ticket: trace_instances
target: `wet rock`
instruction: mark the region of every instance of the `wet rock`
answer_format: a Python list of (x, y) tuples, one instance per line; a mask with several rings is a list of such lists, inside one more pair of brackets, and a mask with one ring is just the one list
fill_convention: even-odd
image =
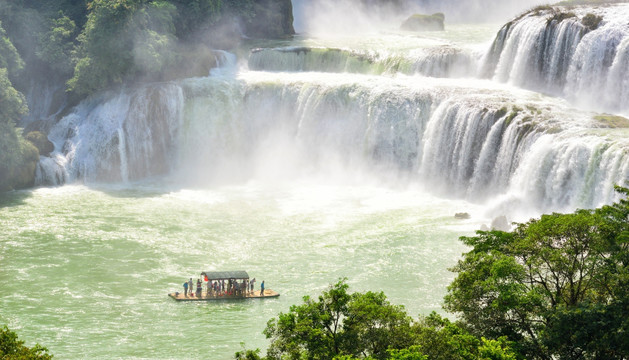
[(491, 229), (494, 230), (504, 231), (506, 232), (511, 231), (511, 225), (507, 219), (506, 216), (502, 215), (493, 219), (491, 225)]
[(402, 23), (401, 28), (402, 30), (413, 31), (444, 31), (444, 21), (445, 17), (443, 13), (436, 13), (432, 15), (417, 14), (413, 14)]
[(52, 151), (54, 151), (54, 145), (42, 132), (38, 131), (32, 131), (25, 134), (25, 139), (34, 145), (37, 149), (40, 155), (45, 156), (49, 156)]
[(457, 219), (469, 219), (471, 217), (469, 213), (465, 212), (460, 212), (462, 213), (455, 213), (454, 217)]

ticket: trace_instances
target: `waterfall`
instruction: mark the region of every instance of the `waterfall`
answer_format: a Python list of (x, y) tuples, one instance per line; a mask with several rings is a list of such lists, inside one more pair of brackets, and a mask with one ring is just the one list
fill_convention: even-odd
[(108, 94), (82, 102), (71, 114), (66, 116), (50, 130), (49, 137), (55, 146), (52, 160), (40, 161), (39, 174), (36, 179), (38, 184), (57, 184), (64, 181), (73, 181), (80, 179), (87, 181), (125, 181), (141, 179), (150, 176), (168, 173), (173, 165), (172, 159), (176, 156), (176, 144), (181, 120), (183, 96), (179, 87), (171, 85), (162, 85), (156, 84), (132, 91), (123, 91), (118, 94)]
[[(544, 212), (596, 207), (615, 200), (613, 184), (624, 184), (629, 177), (629, 122), (583, 110), (589, 108), (626, 112), (629, 102), (629, 31), (621, 15), (629, 15), (628, 5), (616, 5), (603, 8), (574, 8), (574, 14), (538, 9), (510, 22), (501, 29), (482, 59), (474, 51), (476, 44), (463, 45), (443, 40), (453, 33), (419, 36), (404, 34), (380, 35), (355, 43), (343, 38), (320, 46), (319, 40), (295, 40), (283, 46), (252, 50), (247, 67), (232, 54), (217, 51), (222, 66), (206, 76), (154, 84), (101, 94), (82, 102), (50, 129), (49, 137), (56, 147), (50, 158), (42, 156), (37, 171), (37, 183), (55, 185), (73, 181), (98, 182), (126, 182), (167, 175), (176, 177), (178, 181), (203, 185), (265, 179), (273, 182), (315, 176), (334, 178), (354, 176), (417, 184), (441, 195), (494, 204), (494, 209), (528, 208)], [(582, 23), (589, 10), (605, 18), (593, 31)], [(454, 31), (457, 36), (467, 39), (464, 27)], [(473, 78), (479, 71), (484, 79)]]
[(344, 49), (311, 47), (290, 47), (254, 49), (249, 58), (248, 64), (250, 69), (260, 71), (292, 71), (345, 72), (367, 74), (390, 74), (401, 73), (409, 75), (416, 74), (434, 77), (465, 77), (472, 73), (476, 66), (476, 60), (474, 55), (468, 51), (445, 45), (414, 49), (404, 54), (379, 53), (374, 51), (364, 52)]
[[(534, 10), (507, 24), (499, 31), (493, 44), (482, 61), (481, 70), (482, 76), (530, 89), (565, 97), (576, 104), (600, 111), (623, 112), (629, 111), (626, 88), (627, 76), (620, 76), (627, 68), (629, 29), (626, 25), (626, 20), (629, 16), (629, 5), (619, 4), (607, 7), (564, 9), (560, 8), (541, 10)], [(584, 18), (587, 14), (599, 16), (604, 20), (592, 31), (583, 24)]]
[(372, 172), (419, 180), (437, 192), (478, 201), (508, 194), (517, 194), (532, 206), (553, 209), (596, 206), (613, 199), (613, 185), (629, 177), (629, 155), (623, 150), (629, 147), (624, 135), (601, 128), (591, 114), (571, 112), (565, 105), (532, 93), (495, 86), (485, 81), (470, 80), (466, 82), (418, 77), (384, 78), (376, 76), (315, 73), (277, 73), (251, 72), (237, 77), (214, 77), (189, 79), (176, 83), (158, 84), (116, 94), (96, 102), (83, 104), (59, 123), (51, 133), (56, 146), (56, 162), (68, 176), (49, 174), (39, 179), (53, 183), (83, 179), (87, 181), (127, 181), (168, 173), (203, 182), (213, 179), (244, 180), (253, 177), (277, 177), (306, 176), (313, 173), (332, 173), (338, 169)]

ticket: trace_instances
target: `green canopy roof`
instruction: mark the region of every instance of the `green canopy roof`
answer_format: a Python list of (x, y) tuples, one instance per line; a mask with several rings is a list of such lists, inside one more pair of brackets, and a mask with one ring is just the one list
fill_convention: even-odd
[(211, 280), (236, 279), (249, 279), (249, 274), (245, 271), (205, 271), (200, 274), (206, 277)]

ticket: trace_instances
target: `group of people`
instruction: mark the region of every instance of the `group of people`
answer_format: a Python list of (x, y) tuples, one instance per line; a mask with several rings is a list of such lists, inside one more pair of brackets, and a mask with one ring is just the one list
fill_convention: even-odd
[[(206, 296), (210, 297), (229, 296), (238, 296), (243, 297), (254, 292), (254, 285), (257, 279), (253, 278), (252, 280), (247, 279), (243, 279), (240, 281), (236, 279), (230, 279), (214, 280), (205, 278), (206, 283), (207, 281), (205, 288)], [(196, 291), (193, 291), (194, 285), (192, 278), (188, 281), (183, 283), (184, 293), (186, 297), (191, 296), (202, 297), (203, 293), (203, 283), (200, 278), (196, 280)], [(260, 285), (260, 295), (264, 297), (264, 281), (262, 281)]]

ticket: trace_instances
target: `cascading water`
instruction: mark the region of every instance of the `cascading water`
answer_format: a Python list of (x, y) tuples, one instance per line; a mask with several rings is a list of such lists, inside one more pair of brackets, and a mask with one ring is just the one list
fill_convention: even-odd
[(565, 9), (544, 7), (530, 12), (504, 26), (499, 32), (490, 50), (486, 55), (481, 66), (481, 75), (503, 82), (564, 97), (577, 105), (597, 110), (625, 113), (629, 112), (629, 97), (627, 81), (629, 50), (628, 46), (629, 32), (626, 21), (629, 16), (629, 6), (625, 4), (617, 4), (604, 7), (593, 8), (589, 7)]
[[(461, 79), (475, 73), (479, 44), (468, 42), (462, 29), (456, 28), (450, 33), (411, 37), (404, 33), (360, 39), (335, 39), (327, 47), (324, 40), (297, 39), (289, 46), (255, 49), (249, 54), (248, 69), (237, 70), (235, 56), (219, 51), (225, 65), (212, 71), (212, 76), (143, 87), (83, 103), (52, 129), (50, 136), (57, 148), (53, 158), (40, 161), (38, 183), (57, 184), (67, 181), (130, 181), (163, 174), (177, 174), (187, 179), (250, 178), (265, 172), (289, 172), (318, 171), (335, 166), (371, 172), (384, 172), (425, 184), (443, 194), (474, 200), (514, 201), (541, 211), (596, 206), (613, 200), (612, 183), (623, 183), (628, 176), (622, 129), (601, 131), (595, 129), (606, 125), (593, 114), (575, 112), (558, 100), (485, 81)], [(626, 76), (628, 42), (616, 12), (629, 11), (629, 5), (592, 10), (606, 18), (596, 30), (589, 31), (582, 22), (587, 10), (579, 9), (569, 15), (544, 8), (524, 15), (501, 28), (479, 71), (499, 81), (563, 95), (572, 99), (596, 92), (607, 109), (623, 107), (628, 86)], [(619, 96), (607, 96), (609, 87), (615, 89)], [(463, 38), (462, 42), (452, 42), (453, 37)]]
[(52, 160), (40, 161), (37, 182), (58, 184), (64, 180), (74, 181), (78, 179), (89, 181), (129, 181), (169, 172), (173, 163), (172, 159), (177, 156), (177, 138), (181, 122), (183, 99), (180, 87), (166, 84), (148, 86), (130, 93), (125, 91), (115, 96), (106, 95), (102, 98), (84, 102), (51, 129), (49, 137), (56, 145)]
[(295, 47), (288, 47), (268, 49), (255, 49), (249, 57), (249, 68), (253, 70), (266, 71), (311, 71), (334, 72), (346, 72), (370, 74), (390, 74), (401, 73), (410, 75), (417, 74), (434, 77), (454, 77), (469, 76), (476, 65), (474, 54), (456, 48), (443, 45), (433, 48), (421, 48), (402, 55), (392, 56), (390, 54), (364, 53), (341, 49), (329, 48)]
[[(58, 147), (65, 140), (69, 178), (81, 177), (90, 182), (105, 178), (117, 180), (138, 179), (174, 170), (187, 179), (237, 178), (242, 181), (268, 170), (279, 172), (328, 171), (331, 164), (363, 171), (383, 171), (432, 184), (434, 190), (477, 201), (506, 193), (527, 193), (520, 201), (546, 209), (595, 206), (613, 199), (610, 184), (622, 182), (629, 174), (629, 158), (622, 149), (628, 146), (621, 135), (595, 129), (600, 125), (591, 116), (572, 113), (566, 106), (535, 94), (493, 85), (485, 81), (442, 80), (418, 77), (384, 78), (368, 76), (310, 73), (301, 74), (251, 72), (236, 78), (211, 77), (186, 80), (179, 84), (155, 85), (115, 96), (95, 107), (85, 107), (54, 129), (60, 135), (69, 128), (74, 129), (66, 140), (57, 139)], [(544, 162), (530, 160), (531, 153)], [(98, 139), (89, 138), (98, 132)], [(81, 136), (87, 130), (88, 138)]]

